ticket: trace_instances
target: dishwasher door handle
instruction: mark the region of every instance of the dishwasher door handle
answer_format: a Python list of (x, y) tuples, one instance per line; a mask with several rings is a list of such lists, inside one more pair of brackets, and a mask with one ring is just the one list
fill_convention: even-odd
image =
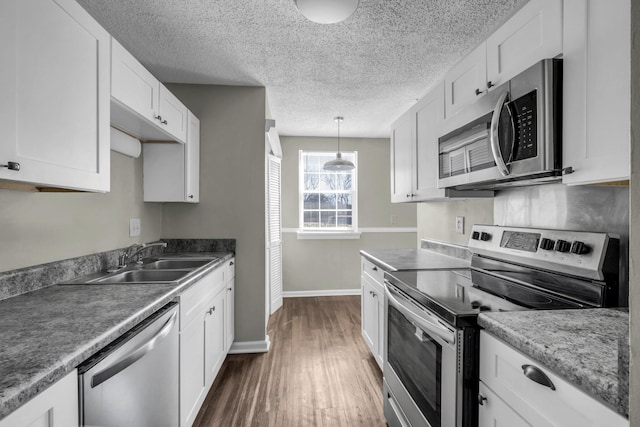
[(140, 359), (155, 348), (161, 340), (167, 337), (177, 321), (177, 312), (174, 312), (169, 319), (157, 333), (147, 341), (134, 350), (123, 356), (105, 368), (93, 375), (91, 379), (91, 387), (94, 388), (116, 375)]

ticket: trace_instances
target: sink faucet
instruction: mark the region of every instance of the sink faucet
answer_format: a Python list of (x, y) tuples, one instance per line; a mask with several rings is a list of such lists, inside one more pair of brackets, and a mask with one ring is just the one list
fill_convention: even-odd
[(117, 267), (107, 270), (110, 272), (114, 272), (122, 269), (126, 267), (130, 263), (134, 261), (138, 264), (142, 263), (139, 256), (142, 251), (148, 248), (158, 246), (167, 247), (167, 243), (163, 242), (154, 242), (156, 243), (144, 244), (139, 244), (135, 243), (128, 247), (123, 250), (118, 257), (118, 263)]

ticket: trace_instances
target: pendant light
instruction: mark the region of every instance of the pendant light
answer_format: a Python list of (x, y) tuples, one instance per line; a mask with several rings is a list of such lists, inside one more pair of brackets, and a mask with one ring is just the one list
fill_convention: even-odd
[(293, 0), (300, 13), (312, 22), (323, 24), (331, 24), (343, 21), (350, 17), (356, 10), (360, 0)]
[(355, 166), (351, 161), (342, 159), (342, 154), (340, 151), (340, 124), (345, 118), (338, 116), (333, 119), (338, 123), (338, 150), (336, 155), (336, 159), (326, 162), (323, 167), (324, 170), (335, 171), (353, 170)]

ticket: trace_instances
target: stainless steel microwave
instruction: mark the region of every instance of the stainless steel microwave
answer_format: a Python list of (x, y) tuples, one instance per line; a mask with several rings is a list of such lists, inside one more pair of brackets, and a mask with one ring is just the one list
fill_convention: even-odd
[(439, 160), (438, 188), (452, 188), (461, 190), (490, 189), (538, 184), (561, 179), (562, 171), (561, 119), (562, 113), (562, 61), (558, 59), (545, 59), (491, 91), (469, 108), (476, 110), (475, 119), (451, 131), (439, 138), (438, 150)]

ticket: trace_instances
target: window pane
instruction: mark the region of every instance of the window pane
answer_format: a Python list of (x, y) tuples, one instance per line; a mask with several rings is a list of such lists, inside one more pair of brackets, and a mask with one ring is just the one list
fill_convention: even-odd
[(336, 219), (338, 228), (339, 227), (351, 227), (352, 225), (352, 212), (350, 211), (339, 211), (338, 210)]
[(304, 193), (304, 209), (318, 209), (319, 207), (319, 197), (320, 197), (318, 193)]
[(320, 176), (320, 180), (319, 189), (322, 190), (335, 190), (336, 188), (336, 175), (332, 173), (326, 173), (321, 175)]
[(331, 194), (321, 193), (320, 196), (320, 208), (323, 209), (336, 209), (336, 196), (335, 194)]
[(321, 226), (324, 227), (336, 227), (336, 215), (335, 211), (324, 211), (322, 212), (321, 213)]
[(351, 190), (352, 188), (352, 174), (350, 173), (340, 173), (342, 174), (337, 174), (335, 175), (336, 185), (336, 189), (339, 190)]
[(316, 190), (319, 188), (320, 180), (320, 175), (315, 173), (305, 173), (304, 176), (304, 190)]
[(319, 225), (319, 212), (317, 211), (305, 211), (304, 214), (304, 226), (307, 227), (318, 227)]
[(329, 161), (335, 158), (335, 154), (327, 153), (317, 154), (309, 153), (304, 156), (305, 160), (304, 170), (310, 172), (322, 172), (324, 164)]
[(351, 194), (337, 194), (337, 208), (340, 209), (352, 209), (352, 207)]

